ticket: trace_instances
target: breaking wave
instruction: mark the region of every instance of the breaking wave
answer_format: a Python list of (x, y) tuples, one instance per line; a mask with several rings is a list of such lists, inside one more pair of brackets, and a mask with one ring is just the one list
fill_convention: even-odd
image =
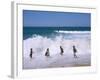
[(29, 57), (30, 52), (30, 48), (32, 48), (35, 55), (37, 56), (42, 55), (44, 56), (45, 53), (47, 48), (49, 48), (50, 52), (50, 56), (56, 55), (60, 53), (60, 46), (62, 46), (64, 50), (64, 53), (68, 54), (72, 54), (73, 53), (72, 50), (72, 46), (75, 45), (78, 51), (78, 54), (81, 54), (90, 53), (90, 41), (91, 43), (90, 38), (90, 34), (89, 32), (85, 34), (78, 32), (78, 35), (75, 31), (73, 35), (73, 32), (70, 32), (70, 35), (69, 33), (67, 34), (61, 34), (64, 33), (68, 33), (65, 31), (59, 31), (60, 34), (58, 35), (54, 34), (53, 37), (48, 37), (34, 34), (33, 36), (25, 40), (24, 41), (24, 57)]

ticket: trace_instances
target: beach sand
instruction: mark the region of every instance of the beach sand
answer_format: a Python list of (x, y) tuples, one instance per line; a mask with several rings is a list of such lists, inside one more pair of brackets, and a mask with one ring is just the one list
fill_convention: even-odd
[(41, 56), (37, 57), (33, 57), (33, 59), (25, 58), (24, 59), (24, 64), (23, 68), (26, 69), (31, 69), (46, 68), (50, 68), (65, 67), (79, 67), (84, 66), (82, 67), (86, 66), (90, 66), (91, 64), (91, 55), (89, 54), (85, 55), (78, 55), (78, 58), (74, 58), (73, 55), (66, 55), (60, 56), (62, 55), (51, 57), (45, 57)]

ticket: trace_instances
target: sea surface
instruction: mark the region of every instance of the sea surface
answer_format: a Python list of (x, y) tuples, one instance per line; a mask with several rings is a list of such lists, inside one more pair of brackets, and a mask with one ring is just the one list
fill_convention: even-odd
[[(91, 28), (89, 27), (37, 27), (30, 27), (26, 26), (28, 27), (23, 27), (23, 58), (23, 69), (32, 69), (49, 68), (66, 67), (73, 67), (90, 66), (91, 64)], [(78, 57), (77, 59), (73, 57), (73, 44), (76, 47), (77, 51), (77, 53), (76, 53)], [(61, 45), (64, 51), (63, 56), (60, 55), (60, 47)], [(48, 47), (49, 49), (49, 51), (50, 57), (46, 57), (45, 54)], [(32, 59), (30, 59), (29, 54), (30, 56), (30, 51), (31, 47), (33, 51)]]
[[(83, 33), (83, 32), (87, 34), (88, 34), (90, 33), (87, 33), (91, 31), (91, 27), (46, 27), (40, 26), (42, 27), (36, 26), (37, 27), (32, 26), (34, 27), (24, 26), (23, 29), (23, 40), (27, 39), (34, 36), (38, 36), (36, 35), (50, 38), (54, 38), (56, 36), (63, 35), (64, 36), (68, 36), (65, 38), (70, 38), (73, 32), (74, 34), (72, 35), (77, 35), (75, 34), (79, 35), (79, 33)], [(85, 34), (80, 34), (83, 35)]]

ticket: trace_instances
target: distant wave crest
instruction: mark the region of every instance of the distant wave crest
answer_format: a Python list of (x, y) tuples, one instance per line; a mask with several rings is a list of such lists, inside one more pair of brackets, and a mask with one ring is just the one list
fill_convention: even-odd
[(54, 32), (61, 33), (92, 33), (89, 31), (69, 31), (59, 30), (61, 31), (56, 31)]

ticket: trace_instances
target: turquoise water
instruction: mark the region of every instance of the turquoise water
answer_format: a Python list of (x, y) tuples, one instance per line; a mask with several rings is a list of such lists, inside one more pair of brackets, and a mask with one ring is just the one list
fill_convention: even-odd
[[(83, 31), (81, 32), (86, 31), (91, 31), (91, 28), (89, 27), (32, 27), (27, 26), (23, 27), (23, 40), (27, 39), (28, 38), (34, 36), (32, 35), (37, 35), (49, 37), (53, 37), (55, 34), (56, 36), (61, 34), (62, 33), (57, 33), (57, 31), (74, 31), (72, 32), (77, 31)], [(69, 33), (65, 33), (67, 34), (63, 33), (63, 35), (67, 35), (67, 36), (71, 34)]]

